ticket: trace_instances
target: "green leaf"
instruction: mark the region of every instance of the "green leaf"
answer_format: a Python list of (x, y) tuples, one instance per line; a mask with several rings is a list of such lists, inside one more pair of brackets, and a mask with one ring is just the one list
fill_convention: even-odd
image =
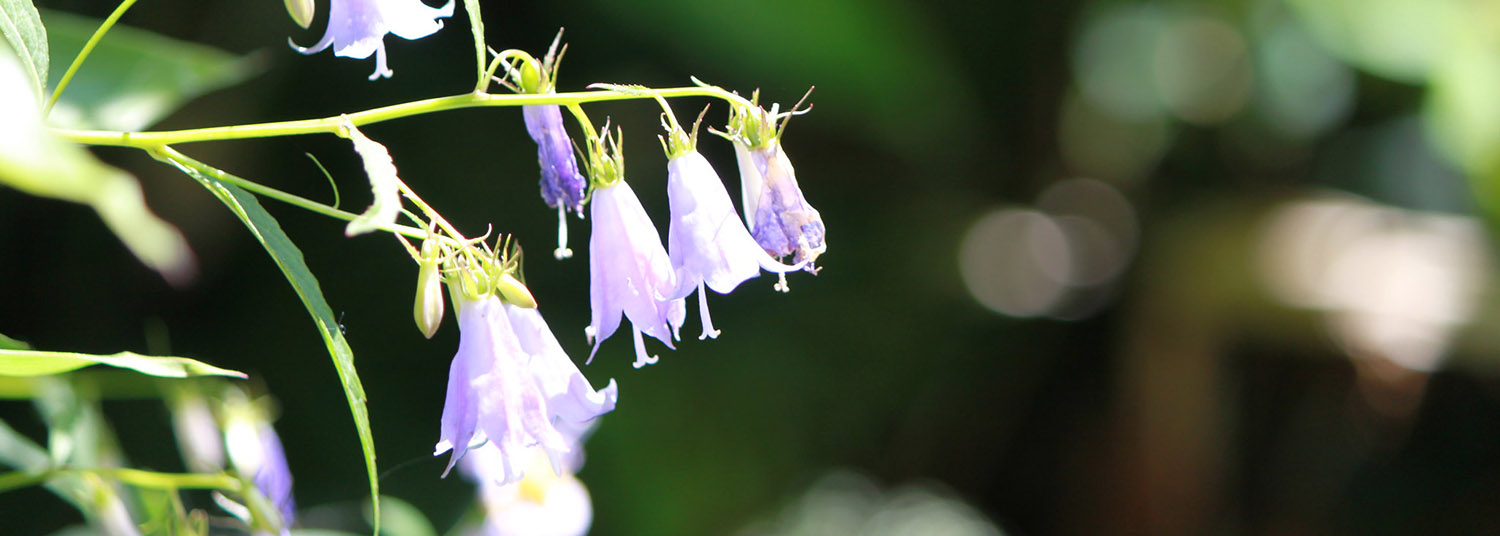
[[(437, 532), (425, 515), (413, 505), (396, 497), (388, 496), (382, 496), (383, 509), (380, 526), (385, 528), (379, 532), (385, 536), (436, 536)], [(372, 514), (367, 506), (363, 512), (367, 521), (372, 519)]]
[(98, 364), (133, 370), (147, 375), (172, 378), (182, 378), (198, 376), (223, 376), (247, 378), (245, 373), (216, 367), (188, 358), (165, 356), (146, 356), (129, 352), (122, 352), (110, 355), (99, 355), (65, 352), (0, 349), (0, 376), (32, 377), (59, 374)]
[(0, 349), (8, 349), (25, 350), (31, 348), (27, 343), (9, 337), (3, 334), (0, 334)]
[[(173, 39), (128, 26), (116, 25), (95, 47), (84, 64), (74, 75), (47, 118), (50, 125), (67, 128), (137, 131), (154, 124), (197, 96), (241, 82), (259, 70), (258, 62), (251, 57), (239, 57), (214, 48)], [(81, 50), (103, 21), (46, 9), (42, 14), (47, 23), (51, 48), (58, 58), (72, 58)], [(59, 80), (68, 66), (64, 61), (52, 66), (52, 79)]]
[(0, 49), (0, 183), (30, 194), (90, 205), (111, 229), (143, 263), (161, 273), (169, 282), (184, 283), (195, 274), (195, 263), (186, 242), (176, 229), (153, 214), (145, 204), (139, 184), (126, 172), (101, 163), (84, 149), (56, 137), (42, 125), (39, 110), (28, 101), (24, 69), (8, 50)]
[(307, 267), (300, 251), (290, 240), (273, 217), (261, 206), (255, 197), (237, 186), (218, 180), (215, 175), (224, 173), (211, 168), (200, 169), (187, 162), (173, 159), (172, 163), (197, 180), (224, 203), (246, 226), (267, 251), (286, 277), (310, 314), (328, 350), (344, 390), (359, 436), (366, 465), (374, 512), (378, 521), (380, 511), (378, 477), (373, 437), (369, 424), (365, 393), (355, 369), (353, 353), (323, 296), (319, 283)]
[(45, 469), (50, 465), (50, 460), (46, 450), (27, 437), (11, 428), (5, 421), (0, 421), (0, 463), (20, 470), (33, 471)]
[(29, 84), (36, 107), (39, 109), (46, 95), (45, 90), (49, 68), (48, 35), (36, 8), (30, 0), (0, 0), (0, 33), (18, 57), (29, 80)]
[(372, 189), (373, 202), (367, 210), (347, 224), (345, 234), (350, 237), (378, 230), (381, 226), (394, 224), (400, 213), (401, 205), (397, 171), (386, 147), (366, 137), (346, 118), (344, 122), (344, 128), (356, 151), (360, 155)]

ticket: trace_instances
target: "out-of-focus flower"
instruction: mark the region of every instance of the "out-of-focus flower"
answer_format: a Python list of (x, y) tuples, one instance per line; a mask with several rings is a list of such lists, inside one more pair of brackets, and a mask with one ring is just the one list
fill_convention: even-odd
[(273, 427), (249, 404), (231, 407), (224, 432), (230, 462), (241, 475), (250, 475), (254, 487), (268, 499), (280, 515), (279, 526), (283, 535), (296, 520), (296, 507), (292, 492), (293, 477), (290, 473), (281, 442)]
[(590, 359), (605, 339), (609, 338), (619, 326), (622, 313), (631, 321), (637, 357), (634, 366), (638, 368), (657, 362), (658, 357), (647, 354), (641, 332), (661, 341), (671, 348), (686, 315), (682, 298), (671, 299), (677, 285), (671, 261), (662, 245), (657, 231), (630, 186), (622, 180), (616, 180), (612, 185), (596, 187), (591, 203), (592, 233), (590, 240), (590, 279), (591, 323), (586, 332), (594, 344)]
[(185, 388), (173, 393), (171, 398), (172, 418), (175, 436), (186, 466), (193, 471), (210, 472), (222, 469), (224, 465), (224, 448), (221, 430), (207, 401), (203, 395), (193, 390)]
[(452, 0), (439, 9), (424, 5), (421, 0), (331, 0), (328, 28), (322, 38), (312, 46), (304, 48), (291, 43), (293, 48), (302, 54), (315, 54), (333, 45), (335, 56), (363, 59), (375, 54), (377, 65), (369, 80), (392, 76), (394, 72), (387, 67), (384, 37), (388, 32), (410, 41), (433, 34), (444, 26), (437, 18), (451, 17), (454, 9)]
[(788, 266), (773, 259), (760, 247), (739, 219), (722, 181), (709, 163), (693, 146), (694, 142), (678, 130), (672, 134), (672, 147), (669, 151), (667, 187), (671, 214), (668, 236), (669, 257), (676, 272), (677, 288), (669, 297), (682, 298), (696, 289), (699, 297), (699, 308), (703, 331), (699, 338), (717, 337), (719, 330), (714, 329), (709, 313), (704, 286), (726, 295), (744, 281), (759, 274), (760, 269), (778, 273), (801, 269), (802, 265)]
[(587, 489), (569, 470), (556, 474), (546, 470), (547, 458), (542, 449), (532, 448), (527, 454), (528, 467), (525, 475), (518, 483), (502, 484), (499, 479), (505, 472), (506, 457), (491, 444), (472, 450), (460, 466), (463, 473), (478, 484), (481, 503), (485, 512), (483, 526), (475, 533), (490, 536), (580, 536), (588, 532), (592, 519), (592, 507)]
[(519, 481), (524, 472), (524, 456), (530, 447), (540, 446), (557, 461), (572, 450), (579, 436), (571, 430), (614, 408), (617, 392), (614, 383), (596, 392), (567, 357), (536, 310), (508, 305), (492, 294), (475, 296), (455, 290), (461, 335), (460, 346), (452, 364), (441, 426), (441, 437), (434, 454), (452, 451), (448, 469), (471, 449), (487, 441), (500, 453), (501, 467), (494, 478), (504, 484)]

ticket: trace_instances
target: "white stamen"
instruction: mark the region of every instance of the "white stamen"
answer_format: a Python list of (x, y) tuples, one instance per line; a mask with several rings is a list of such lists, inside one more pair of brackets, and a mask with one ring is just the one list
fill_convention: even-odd
[(659, 356), (649, 355), (646, 352), (642, 335), (639, 330), (633, 328), (634, 342), (637, 355), (637, 359), (633, 366), (634, 368), (639, 369), (647, 365), (656, 364), (659, 360)]
[(720, 335), (721, 330), (715, 329), (711, 320), (706, 297), (705, 285), (700, 281), (697, 291), (699, 299), (699, 304), (700, 314), (703, 331), (698, 340), (704, 340), (707, 338), (716, 338)]
[(565, 214), (566, 206), (559, 202), (558, 211), (558, 247), (554, 252), (554, 256), (557, 260), (561, 260), (569, 258), (573, 255), (572, 250), (567, 247), (567, 222)]
[(777, 283), (773, 286), (773, 289), (779, 292), (788, 293), (790, 290), (786, 277), (785, 272), (778, 274), (779, 279)]

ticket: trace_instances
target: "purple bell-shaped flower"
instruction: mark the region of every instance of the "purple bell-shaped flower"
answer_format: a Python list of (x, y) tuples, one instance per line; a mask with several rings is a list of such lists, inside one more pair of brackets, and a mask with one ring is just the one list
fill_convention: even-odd
[(377, 64), (370, 80), (393, 76), (393, 71), (388, 68), (383, 39), (388, 32), (410, 41), (431, 35), (444, 26), (437, 18), (451, 17), (454, 9), (452, 0), (439, 9), (427, 6), (420, 0), (331, 0), (328, 28), (322, 38), (312, 46), (304, 48), (291, 43), (293, 48), (302, 54), (315, 54), (333, 45), (335, 56), (362, 59), (375, 55)]
[(587, 331), (597, 353), (599, 345), (617, 330), (622, 313), (631, 321), (637, 357), (634, 365), (637, 369), (659, 360), (645, 351), (642, 333), (652, 336), (671, 348), (685, 317), (684, 300), (670, 298), (676, 290), (676, 280), (671, 262), (649, 217), (628, 184), (621, 180), (609, 186), (595, 188), (591, 204), (592, 232), (590, 239), (590, 278), (591, 324)]
[(814, 261), (826, 251), (825, 228), (820, 215), (806, 200), (797, 182), (794, 169), (778, 142), (755, 149), (739, 142), (734, 143), (741, 173), (743, 197), (746, 224), (758, 244), (769, 254), (778, 258), (790, 256), (795, 263), (805, 264), (805, 269), (815, 272)]
[(788, 266), (772, 258), (765, 252), (740, 221), (722, 181), (707, 160), (694, 149), (686, 149), (669, 158), (667, 187), (671, 212), (668, 240), (669, 255), (677, 276), (677, 287), (671, 297), (684, 297), (696, 289), (699, 297), (699, 308), (703, 331), (699, 338), (717, 337), (720, 332), (713, 327), (704, 290), (705, 285), (720, 294), (727, 294), (744, 281), (759, 274), (761, 268), (778, 274), (801, 269), (802, 265)]
[(541, 446), (555, 460), (572, 451), (579, 437), (569, 432), (613, 408), (618, 395), (614, 383), (596, 393), (556, 342), (538, 312), (505, 304), (495, 295), (460, 298), (458, 314), (461, 336), (459, 348), (452, 362), (439, 439), (434, 455), (452, 450), (448, 469), (471, 447), (487, 441), (500, 449), (504, 463), (500, 478), (503, 483), (517, 482), (523, 475), (525, 456), (530, 447)]

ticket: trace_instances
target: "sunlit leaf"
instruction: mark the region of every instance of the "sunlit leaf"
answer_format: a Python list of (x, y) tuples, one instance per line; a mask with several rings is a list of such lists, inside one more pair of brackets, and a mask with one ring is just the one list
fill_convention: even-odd
[(49, 458), (46, 450), (12, 428), (4, 421), (0, 421), (0, 464), (24, 470), (36, 470), (46, 468), (49, 464)]
[(143, 263), (161, 273), (171, 283), (185, 283), (195, 274), (195, 263), (186, 242), (176, 229), (153, 214), (145, 204), (140, 187), (134, 177), (123, 171), (103, 164), (82, 148), (57, 138), (41, 125), (38, 108), (32, 105), (24, 69), (7, 50), (0, 49), (0, 183), (30, 194), (90, 205), (111, 229)]
[(345, 236), (353, 236), (377, 230), (383, 225), (393, 225), (400, 213), (401, 206), (397, 172), (387, 148), (363, 135), (353, 124), (346, 119), (344, 125), (347, 134), (361, 158), (371, 185), (373, 200), (370, 207), (346, 226)]
[(31, 348), (27, 343), (9, 337), (3, 334), (0, 334), (0, 349), (6, 349), (25, 350)]
[(290, 240), (273, 217), (262, 207), (254, 196), (238, 187), (221, 181), (208, 173), (181, 162), (173, 163), (201, 183), (233, 212), (264, 247), (288, 280), (310, 314), (329, 352), (348, 401), (361, 444), (375, 512), (379, 513), (377, 465), (372, 433), (370, 428), (365, 392), (355, 369), (353, 353), (324, 297), (318, 282), (306, 265), (300, 251)]
[(31, 103), (39, 108), (44, 97), (49, 67), (49, 55), (47, 30), (43, 25), (38, 12), (30, 0), (0, 0), (0, 35), (19, 58), (32, 95)]
[[(49, 124), (57, 127), (120, 130), (138, 130), (154, 124), (197, 96), (244, 81), (258, 69), (255, 61), (206, 46), (172, 39), (139, 29), (116, 24), (100, 41), (69, 83), (48, 117)], [(50, 46), (57, 58), (71, 58), (79, 52), (102, 21), (47, 9), (41, 13), (47, 24)], [(68, 66), (67, 61), (53, 63), (52, 80), (59, 80)]]
[[(437, 532), (431, 523), (423, 513), (413, 505), (403, 500), (390, 496), (383, 496), (381, 500), (383, 508), (381, 515), (381, 534), (387, 536), (436, 536)], [(370, 519), (371, 513), (368, 507), (364, 511), (365, 519)]]
[(127, 352), (105, 355), (29, 350), (14, 350), (0, 349), (0, 375), (29, 377), (59, 374), (98, 364), (128, 369), (152, 376), (175, 378), (212, 375), (246, 378), (244, 373), (216, 367), (188, 358), (165, 356), (148, 356)]

